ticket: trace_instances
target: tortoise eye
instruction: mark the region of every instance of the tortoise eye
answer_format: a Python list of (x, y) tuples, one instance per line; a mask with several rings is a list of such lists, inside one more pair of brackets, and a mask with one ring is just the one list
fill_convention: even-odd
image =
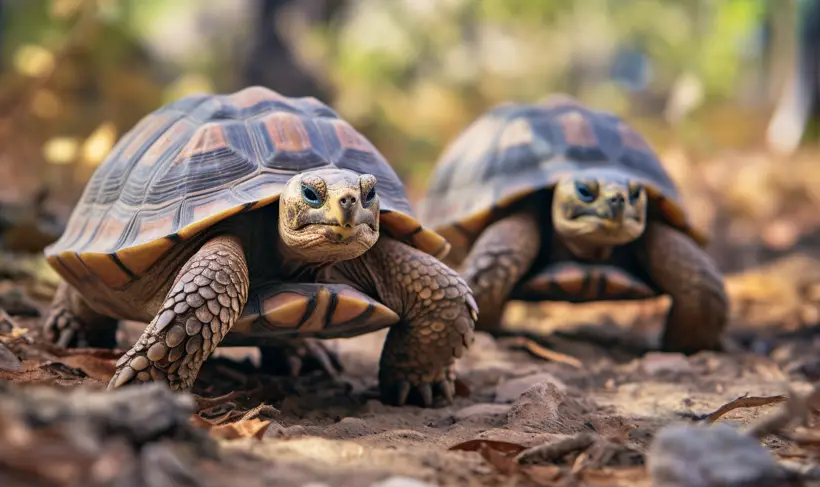
[(634, 204), (640, 197), (642, 193), (643, 189), (642, 185), (638, 185), (631, 186), (630, 191), (629, 198), (630, 204)]
[(363, 204), (364, 206), (368, 206), (375, 199), (376, 195), (376, 179), (371, 175), (364, 175), (360, 177), (360, 183), (362, 194), (364, 195)]
[(576, 181), (575, 185), (576, 193), (579, 199), (584, 202), (589, 203), (595, 200), (595, 195), (591, 188), (587, 185), (581, 182)]
[(365, 204), (369, 204), (374, 200), (376, 195), (376, 191), (375, 187), (372, 187), (367, 193), (365, 197)]
[(322, 202), (317, 190), (308, 185), (304, 184), (302, 186), (302, 197), (305, 202), (312, 207), (316, 207), (321, 206)]

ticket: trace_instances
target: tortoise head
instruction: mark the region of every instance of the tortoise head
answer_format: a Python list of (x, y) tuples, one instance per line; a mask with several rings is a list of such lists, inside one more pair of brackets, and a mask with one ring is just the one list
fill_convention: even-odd
[(331, 262), (352, 259), (360, 256), (372, 247), (378, 239), (380, 202), (376, 189), (376, 177), (370, 174), (360, 174), (347, 170), (334, 168), (309, 171), (297, 175), (290, 179), (280, 197), (279, 216), (279, 231), (282, 241), (290, 252), (309, 262)]
[(574, 173), (559, 180), (555, 188), (552, 209), (552, 216), (555, 230), (560, 238), (571, 248), (609, 247), (628, 243), (636, 239), (644, 232), (647, 214), (647, 194), (642, 184), (621, 173), (598, 169)]

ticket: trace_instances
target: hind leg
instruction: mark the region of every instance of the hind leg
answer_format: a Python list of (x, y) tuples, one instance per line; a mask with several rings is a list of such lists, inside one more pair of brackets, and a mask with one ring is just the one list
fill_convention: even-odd
[(710, 257), (688, 236), (664, 224), (656, 223), (647, 226), (645, 238), (645, 264), (652, 279), (672, 300), (661, 345), (663, 350), (687, 353), (694, 353), (700, 350), (719, 350), (721, 335), (727, 324), (729, 312), (729, 303), (720, 271)]
[(479, 309), (479, 318), (476, 324), (476, 330), (492, 332), (498, 330), (504, 306), (512, 290), (537, 257), (541, 243), (538, 221), (534, 213), (528, 211), (511, 215), (496, 222), (485, 229), (475, 243), (463, 264), (461, 274), (472, 290)]
[(49, 341), (63, 347), (91, 347), (112, 348), (116, 347), (116, 333), (118, 320), (101, 314), (92, 309), (87, 302), (78, 291), (63, 281), (59, 285), (43, 329), (44, 338)]
[(335, 353), (324, 346), (322, 340), (308, 339), (287, 341), (279, 345), (271, 345), (260, 347), (261, 361), (261, 371), (273, 375), (282, 375), (297, 377), (301, 374), (310, 372), (314, 370), (320, 370), (332, 378), (337, 379), (342, 368), (340, 361)]
[(164, 304), (138, 341), (116, 364), (116, 371), (107, 388), (114, 389), (133, 382), (166, 381), (172, 390), (190, 390), (203, 363), (233, 326), (247, 302), (249, 281), (247, 264), (240, 240), (232, 235), (222, 235), (209, 240), (180, 270)]

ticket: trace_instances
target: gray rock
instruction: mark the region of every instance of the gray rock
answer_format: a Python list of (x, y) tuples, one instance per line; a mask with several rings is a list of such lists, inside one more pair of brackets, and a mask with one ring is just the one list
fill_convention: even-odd
[(781, 487), (787, 476), (767, 450), (755, 439), (745, 435), (731, 427), (723, 424), (716, 424), (711, 426), (676, 425), (662, 429), (656, 436), (650, 448), (648, 459), (648, 464), (654, 487)]

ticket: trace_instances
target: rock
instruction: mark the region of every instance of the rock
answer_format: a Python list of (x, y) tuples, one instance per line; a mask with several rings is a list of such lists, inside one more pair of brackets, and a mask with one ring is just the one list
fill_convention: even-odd
[(0, 343), (0, 370), (9, 371), (15, 371), (20, 369), (21, 363), (17, 356), (2, 343)]
[(710, 426), (694, 426), (684, 425), (667, 427), (658, 432), (650, 448), (648, 459), (648, 465), (653, 481), (653, 486), (660, 487), (780, 487), (788, 479), (786, 472), (780, 468), (768, 451), (754, 438), (742, 434), (733, 428), (723, 424), (717, 424)]
[(552, 384), (559, 390), (563, 392), (566, 391), (566, 385), (552, 374), (546, 373), (539, 373), (531, 375), (525, 376), (509, 380), (498, 384), (495, 391), (495, 403), (507, 403), (512, 402), (519, 398), (524, 392), (536, 385), (546, 383)]
[(461, 421), (469, 419), (490, 417), (504, 415), (508, 412), (512, 405), (504, 404), (480, 403), (463, 408), (454, 414), (454, 419), (457, 421)]
[(650, 352), (645, 355), (640, 363), (645, 373), (654, 376), (665, 374), (682, 374), (691, 373), (694, 371), (686, 356), (679, 353), (672, 353)]
[(399, 476), (394, 476), (385, 480), (372, 484), (371, 487), (436, 487), (432, 484), (426, 483), (409, 477)]
[(550, 382), (540, 382), (526, 390), (512, 405), (507, 415), (507, 424), (511, 427), (533, 433), (571, 434), (585, 430), (584, 423), (585, 414), (590, 411), (592, 407), (574, 398), (568, 396), (564, 390), (554, 383)]

